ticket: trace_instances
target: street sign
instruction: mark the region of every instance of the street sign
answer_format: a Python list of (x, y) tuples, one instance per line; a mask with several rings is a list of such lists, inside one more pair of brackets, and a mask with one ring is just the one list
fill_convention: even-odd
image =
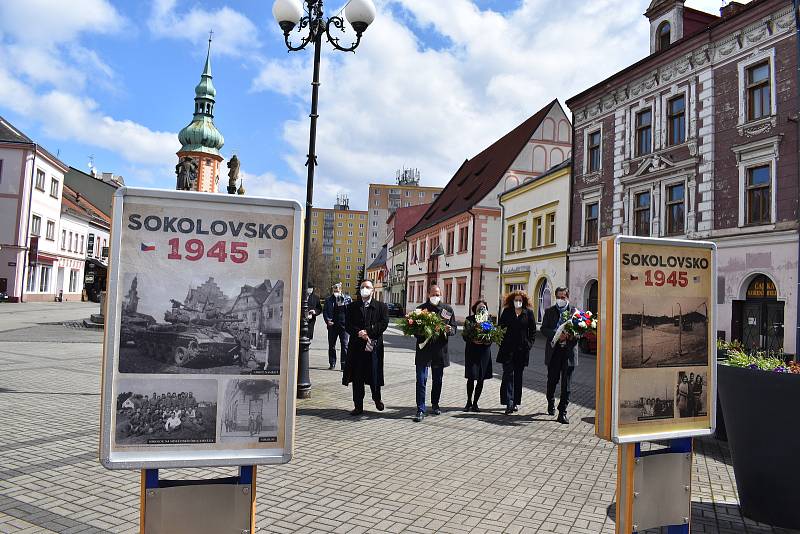
[(293, 450), (302, 232), (302, 207), (293, 201), (189, 192), (120, 188), (114, 196), (104, 354), (101, 426), (101, 463), (111, 469), (270, 464), (289, 462)]
[(618, 236), (604, 239), (600, 245), (599, 265), (600, 285), (600, 325), (598, 348), (596, 434), (617, 444), (708, 435), (714, 431), (716, 412), (716, 347), (715, 336), (716, 272), (716, 245), (699, 241)]

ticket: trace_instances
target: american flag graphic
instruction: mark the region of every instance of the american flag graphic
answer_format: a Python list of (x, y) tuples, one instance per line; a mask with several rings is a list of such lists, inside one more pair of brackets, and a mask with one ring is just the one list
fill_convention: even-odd
[(258, 258), (262, 259), (266, 259), (271, 258), (271, 249), (259, 249), (258, 252)]

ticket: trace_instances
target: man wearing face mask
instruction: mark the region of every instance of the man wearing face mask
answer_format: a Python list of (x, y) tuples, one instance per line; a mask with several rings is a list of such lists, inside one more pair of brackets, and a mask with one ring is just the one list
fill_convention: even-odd
[(364, 280), (361, 285), (358, 298), (347, 307), (346, 323), (349, 339), (347, 361), (343, 363), (343, 386), (352, 383), (354, 408), (349, 414), (355, 416), (363, 414), (363, 401), (365, 394), (365, 384), (369, 384), (373, 400), (378, 411), (383, 411), (385, 406), (381, 399), (381, 388), (384, 384), (383, 359), (383, 333), (387, 329), (389, 321), (388, 308), (386, 304), (373, 299), (373, 286), (371, 280)]
[(328, 334), (329, 356), (329, 369), (332, 370), (336, 367), (336, 343), (338, 339), (340, 344), (341, 360), (341, 367), (343, 370), (347, 356), (347, 349), (349, 338), (346, 329), (346, 316), (347, 308), (352, 301), (350, 297), (342, 293), (342, 286), (340, 282), (332, 286), (332, 294), (326, 299), (323, 311), (323, 316), (327, 326)]
[(548, 369), (547, 391), (548, 407), (548, 415), (555, 415), (555, 394), (556, 386), (561, 382), (561, 391), (558, 409), (559, 414), (557, 420), (560, 424), (568, 424), (567, 409), (569, 401), (571, 376), (578, 363), (578, 340), (574, 336), (562, 332), (554, 347), (552, 341), (558, 328), (565, 320), (565, 314), (568, 318), (575, 312), (575, 307), (569, 304), (569, 290), (564, 287), (558, 287), (555, 292), (556, 300), (555, 305), (546, 310), (542, 322), (541, 329), (547, 339), (545, 350), (545, 363)]
[(434, 285), (430, 287), (428, 300), (416, 308), (440, 315), (446, 324), (446, 335), (435, 337), (428, 341), (424, 348), (420, 348), (420, 344), (424, 342), (425, 338), (417, 338), (415, 359), (416, 371), (416, 395), (417, 413), (413, 421), (418, 422), (423, 420), (426, 414), (426, 386), (429, 366), (431, 368), (432, 380), (431, 401), (433, 414), (438, 416), (441, 412), (439, 402), (441, 394), (444, 368), (450, 365), (448, 350), (448, 337), (456, 334), (457, 326), (453, 309), (448, 305), (441, 302), (441, 291), (438, 286)]
[(307, 291), (308, 309), (309, 339), (313, 339), (314, 335), (316, 319), (318, 315), (322, 313), (322, 307), (320, 299), (314, 292), (314, 286), (312, 283), (308, 283)]

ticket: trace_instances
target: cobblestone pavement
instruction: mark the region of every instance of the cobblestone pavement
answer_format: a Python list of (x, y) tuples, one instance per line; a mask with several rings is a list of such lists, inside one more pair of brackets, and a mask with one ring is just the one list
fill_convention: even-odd
[[(454, 364), (446, 370), (441, 415), (414, 424), (414, 376), (411, 343), (393, 330), (387, 337), (385, 412), (370, 410), (360, 418), (349, 417), (350, 390), (340, 385), (340, 372), (328, 370), (324, 325), (319, 325), (312, 349), (313, 398), (299, 403), (295, 459), (286, 466), (259, 468), (257, 509), (259, 532), (417, 533), (520, 532), (597, 534), (614, 532), (615, 447), (593, 437), (594, 359), (583, 358), (576, 374), (570, 426), (561, 426), (546, 415), (545, 376), (541, 351), (536, 348), (533, 365), (527, 370), (522, 408), (517, 416), (505, 417), (499, 405), (499, 379), (487, 381), (481, 401), (482, 413), (462, 413), (465, 397), (460, 337), (453, 338)], [(65, 532), (69, 533), (136, 532), (138, 528), (139, 472), (105, 471), (97, 462), (101, 335), (96, 331), (52, 325), (4, 328), (5, 306), (0, 311), (0, 523), (1, 533)], [(727, 446), (713, 439), (696, 440), (692, 531), (708, 533), (749, 533), (788, 532), (744, 520), (739, 513)], [(233, 469), (163, 471), (163, 478), (196, 478), (232, 475)], [(71, 321), (88, 315), (88, 308), (76, 307)]]

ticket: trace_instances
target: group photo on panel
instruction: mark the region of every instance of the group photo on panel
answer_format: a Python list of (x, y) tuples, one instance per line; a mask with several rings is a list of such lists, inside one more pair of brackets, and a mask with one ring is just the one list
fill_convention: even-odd
[[(451, 365), (451, 350), (463, 350), (464, 374), (466, 381), (466, 401), (463, 412), (478, 412), (485, 381), (497, 377), (501, 378), (499, 402), (506, 416), (518, 413), (523, 402), (523, 384), (525, 369), (532, 364), (531, 352), (538, 334), (542, 335), (545, 346), (544, 364), (547, 369), (547, 413), (562, 424), (569, 424), (568, 413), (572, 375), (578, 362), (580, 336), (596, 329), (598, 319), (589, 312), (582, 312), (570, 303), (568, 287), (556, 287), (554, 305), (540, 311), (539, 325), (531, 300), (524, 290), (515, 290), (505, 294), (498, 315), (490, 313), (490, 304), (481, 297), (472, 304), (460, 327), (452, 307), (443, 301), (441, 288), (433, 283), (428, 289), (426, 300), (395, 323), (402, 333), (414, 339), (415, 397), (414, 423), (442, 413), (441, 400), (445, 369)], [(384, 384), (384, 335), (390, 324), (389, 306), (374, 297), (373, 281), (365, 280), (359, 285), (357, 296), (351, 297), (343, 292), (341, 282), (333, 285), (328, 296), (321, 300), (310, 285), (308, 291), (310, 322), (322, 313), (328, 336), (329, 371), (340, 367), (343, 385), (352, 387), (353, 410), (349, 413), (355, 417), (364, 413), (364, 399), (368, 385), (376, 411), (382, 411), (386, 408), (381, 396), (381, 388)], [(450, 346), (450, 339), (460, 333), (464, 341), (463, 349)]]

